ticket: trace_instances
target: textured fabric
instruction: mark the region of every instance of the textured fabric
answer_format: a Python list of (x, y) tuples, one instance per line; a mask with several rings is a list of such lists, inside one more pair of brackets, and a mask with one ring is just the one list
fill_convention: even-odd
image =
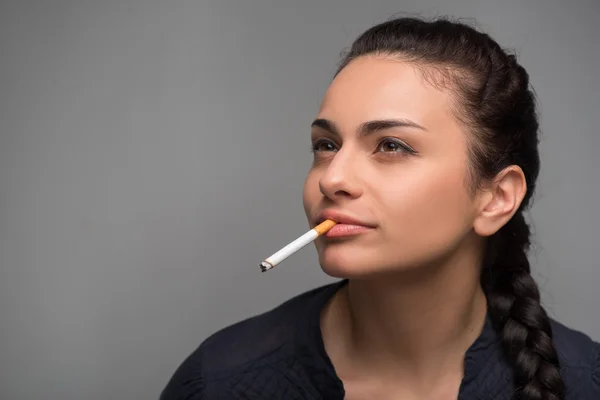
[[(243, 321), (217, 332), (202, 343), (181, 365), (170, 380), (160, 396), (160, 400), (254, 400), (259, 399), (280, 400), (313, 399), (340, 400), (344, 398), (344, 389), (325, 350), (320, 330), (320, 312), (336, 291), (348, 281), (344, 280), (303, 293), (268, 312)], [(511, 367), (506, 360), (496, 333), (488, 317), (480, 335), (466, 353), (464, 375), (457, 400), (478, 399), (511, 400), (515, 391)], [(566, 400), (600, 400), (600, 345), (582, 333), (572, 330), (557, 322), (552, 320), (554, 342), (560, 359), (563, 378), (567, 389)]]

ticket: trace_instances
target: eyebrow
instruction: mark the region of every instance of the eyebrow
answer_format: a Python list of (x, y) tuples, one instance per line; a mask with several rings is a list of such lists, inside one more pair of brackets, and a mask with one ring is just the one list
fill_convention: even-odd
[[(383, 130), (398, 127), (405, 127), (416, 128), (427, 132), (427, 129), (420, 125), (410, 120), (404, 119), (387, 119), (385, 120), (374, 120), (365, 122), (360, 125), (358, 131), (358, 136), (367, 136), (373, 133)], [(327, 131), (335, 135), (340, 136), (339, 130), (333, 121), (325, 119), (316, 119), (312, 122), (311, 127), (317, 127)]]

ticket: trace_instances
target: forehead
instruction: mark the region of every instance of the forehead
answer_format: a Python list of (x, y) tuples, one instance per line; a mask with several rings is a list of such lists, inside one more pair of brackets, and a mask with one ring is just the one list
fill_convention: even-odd
[(450, 112), (451, 98), (448, 89), (439, 89), (426, 80), (421, 70), (416, 65), (398, 59), (386, 58), (379, 56), (364, 56), (352, 61), (338, 74), (330, 85), (323, 99), (319, 112), (320, 117), (332, 119), (339, 123), (356, 125), (368, 120), (404, 117), (410, 118), (423, 125), (452, 117)]

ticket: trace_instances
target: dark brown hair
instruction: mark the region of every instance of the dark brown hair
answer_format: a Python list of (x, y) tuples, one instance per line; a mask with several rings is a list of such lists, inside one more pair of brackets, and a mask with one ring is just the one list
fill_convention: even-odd
[(355, 58), (367, 55), (389, 56), (413, 63), (437, 84), (450, 85), (456, 98), (457, 115), (472, 134), (469, 143), (470, 164), (469, 168), (470, 186), (474, 190), (483, 182), (492, 179), (507, 166), (518, 165), (523, 170), (527, 183), (527, 192), (519, 209), (507, 224), (488, 239), (481, 276), (481, 282), (488, 300), (489, 313), (513, 368), (516, 387), (515, 399), (523, 400), (555, 400), (564, 398), (564, 384), (561, 376), (558, 357), (552, 341), (552, 331), (549, 317), (541, 305), (539, 290), (530, 273), (530, 266), (527, 256), (530, 244), (530, 230), (523, 213), (528, 206), (534, 190), (540, 166), (538, 147), (538, 120), (534, 95), (530, 87), (528, 74), (512, 54), (508, 54), (489, 36), (463, 23), (443, 18), (430, 21), (414, 18), (397, 18), (372, 27), (357, 38), (341, 62), (338, 73)]

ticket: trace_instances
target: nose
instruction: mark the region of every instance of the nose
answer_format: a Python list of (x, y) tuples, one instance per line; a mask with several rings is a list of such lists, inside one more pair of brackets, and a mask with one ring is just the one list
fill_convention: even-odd
[(338, 201), (344, 198), (359, 198), (362, 194), (362, 186), (357, 172), (358, 168), (356, 157), (353, 157), (350, 151), (346, 148), (338, 151), (330, 162), (319, 180), (319, 187), (322, 194), (330, 199), (334, 201)]

